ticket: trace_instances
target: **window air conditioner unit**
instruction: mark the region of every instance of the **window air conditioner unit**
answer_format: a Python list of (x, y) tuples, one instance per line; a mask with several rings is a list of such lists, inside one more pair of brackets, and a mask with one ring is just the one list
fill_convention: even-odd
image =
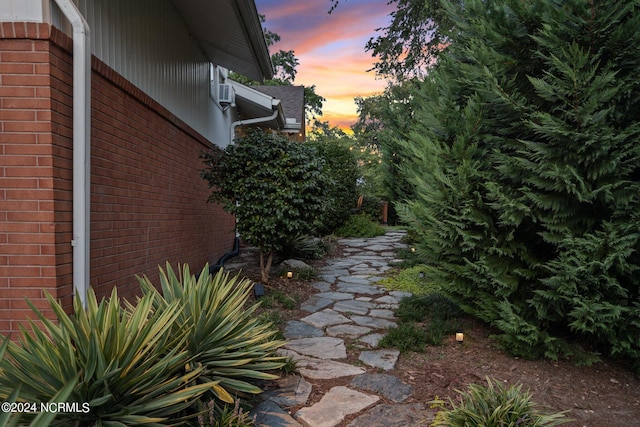
[(234, 100), (233, 98), (234, 93), (230, 84), (218, 84), (218, 100), (219, 104), (224, 105), (228, 105), (233, 104)]

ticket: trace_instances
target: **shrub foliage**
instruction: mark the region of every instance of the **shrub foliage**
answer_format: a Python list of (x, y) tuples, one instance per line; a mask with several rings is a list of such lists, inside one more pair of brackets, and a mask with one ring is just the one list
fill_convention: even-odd
[[(189, 354), (184, 347), (185, 330), (172, 334), (172, 326), (182, 308), (175, 302), (161, 312), (153, 310), (153, 295), (144, 296), (135, 307), (124, 310), (114, 288), (109, 299), (98, 302), (92, 290), (87, 293), (87, 309), (82, 307), (79, 298), (74, 300), (75, 315), (67, 315), (59, 304), (49, 295), (48, 299), (58, 321), (53, 323), (34, 308), (43, 325), (42, 330), (32, 322), (30, 331), (24, 330), (18, 343), (10, 342), (5, 357), (0, 363), (0, 396), (3, 400), (19, 385), (18, 401), (31, 402), (49, 402), (69, 384), (76, 383), (65, 401), (88, 403), (91, 410), (59, 413), (52, 424), (65, 426), (77, 424), (84, 425), (104, 424), (123, 425), (161, 425), (172, 424), (170, 420), (197, 401), (204, 392), (217, 384), (213, 382), (193, 383), (202, 372), (202, 368), (191, 364)], [(22, 416), (27, 420), (36, 413)]]
[(337, 139), (324, 139), (311, 143), (325, 162), (325, 167), (323, 171), (328, 182), (324, 190), (328, 199), (326, 209), (323, 214), (322, 225), (317, 231), (321, 234), (330, 233), (347, 221), (356, 202), (357, 196), (357, 189), (358, 169), (355, 157), (352, 152), (346, 144)]
[(203, 178), (208, 181), (212, 191), (209, 201), (221, 203), (225, 210), (236, 215), (238, 231), (247, 242), (260, 248), (261, 280), (267, 283), (274, 253), (283, 249), (292, 236), (308, 234), (322, 227), (322, 220), (327, 204), (326, 189), (328, 184), (327, 177), (323, 172), (325, 165), (323, 160), (312, 146), (289, 141), (286, 137), (255, 128), (222, 151), (211, 151), (203, 155), (206, 167), (202, 172)]
[(53, 297), (47, 297), (57, 320), (53, 322), (32, 306), (42, 326), (32, 321), (30, 330), (24, 329), (17, 343), (6, 339), (0, 349), (0, 400), (22, 402), (76, 402), (79, 406), (76, 411), (53, 413), (25, 413), (19, 418), (10, 414), (0, 416), (0, 425), (31, 422), (31, 425), (95, 425), (116, 426), (139, 425), (159, 426), (183, 424), (187, 420), (194, 421), (206, 402), (213, 402), (212, 413), (225, 414), (225, 407), (220, 402), (233, 404), (239, 394), (261, 392), (252, 380), (274, 378), (268, 371), (282, 367), (286, 361), (274, 353), (283, 342), (274, 339), (276, 331), (253, 314), (256, 307), (247, 304), (252, 283), (221, 272), (211, 276), (207, 265), (196, 279), (185, 265), (177, 274), (168, 266), (166, 272), (161, 270), (161, 293), (155, 289), (148, 279), (140, 279), (144, 295), (134, 304), (120, 300), (115, 288), (110, 297), (99, 302), (91, 289), (88, 293), (86, 309), (77, 297), (74, 302), (74, 314), (68, 315)]
[(487, 387), (471, 384), (466, 392), (460, 391), (461, 401), (459, 405), (451, 402), (452, 408), (447, 410), (440, 411), (432, 425), (444, 427), (481, 427), (526, 426), (547, 427), (560, 425), (572, 421), (567, 419), (564, 412), (545, 414), (532, 402), (530, 393), (522, 390), (521, 385), (507, 387), (499, 382), (488, 380)]
[(603, 353), (640, 361), (640, 129), (640, 81), (636, 76), (640, 61), (640, 6), (635, 2), (573, 0), (569, 1), (465, 0), (463, 10), (446, 6), (455, 26), (449, 46), (414, 96), (421, 100), (409, 138), (399, 141), (403, 176), (415, 186), (411, 200), (397, 207), (420, 240), (419, 253), (430, 263), (429, 278), (443, 284), (447, 293), (466, 310), (500, 329), (499, 342), (515, 354), (528, 357), (580, 354), (572, 344), (577, 340), (592, 357)]

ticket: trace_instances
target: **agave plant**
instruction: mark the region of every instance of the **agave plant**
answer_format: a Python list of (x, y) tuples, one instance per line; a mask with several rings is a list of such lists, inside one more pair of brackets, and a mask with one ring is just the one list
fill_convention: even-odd
[[(547, 427), (560, 425), (572, 421), (565, 416), (566, 411), (552, 414), (545, 414), (539, 411), (531, 400), (530, 392), (522, 392), (522, 385), (507, 387), (497, 382), (487, 379), (488, 383), (487, 387), (471, 384), (466, 392), (459, 391), (462, 401), (458, 406), (451, 401), (452, 409), (440, 411), (437, 416), (432, 426), (463, 427), (525, 427)], [(445, 402), (440, 401), (435, 403), (442, 404)]]
[(276, 331), (254, 314), (258, 304), (248, 306), (248, 298), (252, 291), (253, 282), (245, 278), (240, 280), (239, 275), (231, 277), (229, 273), (221, 270), (214, 275), (209, 274), (209, 265), (205, 266), (197, 277), (191, 274), (188, 265), (180, 266), (177, 275), (167, 262), (166, 272), (160, 267), (160, 294), (147, 277), (139, 278), (145, 296), (153, 296), (154, 306), (159, 313), (178, 302), (182, 308), (173, 326), (173, 333), (178, 335), (186, 331), (185, 347), (197, 365), (203, 367), (204, 372), (197, 380), (217, 383), (211, 390), (216, 398), (228, 403), (233, 403), (234, 397), (240, 393), (261, 393), (260, 388), (246, 380), (252, 379), (273, 379), (278, 377), (268, 372), (279, 368), (285, 364), (285, 359), (274, 352), (285, 343), (275, 339)]
[[(98, 303), (92, 290), (87, 293), (87, 308), (83, 308), (78, 297), (74, 302), (75, 314), (67, 315), (60, 305), (49, 294), (47, 297), (58, 321), (53, 322), (31, 305), (43, 325), (41, 329), (32, 321), (30, 332), (23, 328), (19, 343), (9, 342), (6, 357), (0, 361), (0, 401), (13, 395), (18, 401), (33, 402), (63, 401), (89, 404), (89, 410), (57, 414), (56, 419), (50, 420), (52, 425), (171, 425), (179, 413), (196, 402), (204, 392), (215, 384), (201, 380), (194, 382), (204, 371), (191, 363), (190, 356), (184, 349), (185, 332), (173, 325), (182, 312), (178, 303), (168, 304), (162, 312), (153, 310), (153, 295), (142, 297), (136, 306), (124, 310), (115, 289), (109, 299)], [(68, 387), (72, 389), (63, 400), (60, 393)], [(25, 418), (29, 421), (36, 414), (25, 414)]]

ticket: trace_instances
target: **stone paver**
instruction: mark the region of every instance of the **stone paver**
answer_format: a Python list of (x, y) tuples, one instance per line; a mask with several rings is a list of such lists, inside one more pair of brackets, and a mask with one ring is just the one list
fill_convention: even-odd
[(285, 328), (284, 333), (284, 337), (288, 339), (293, 339), (313, 337), (319, 337), (324, 335), (323, 330), (314, 327), (306, 323), (297, 320), (293, 320), (288, 322)]
[(314, 313), (334, 303), (335, 301), (331, 299), (323, 298), (316, 296), (318, 295), (312, 295), (308, 300), (301, 304), (300, 310), (309, 312)]
[(397, 326), (395, 322), (385, 319), (377, 318), (366, 316), (351, 316), (351, 320), (358, 324), (358, 325), (370, 327), (376, 329), (388, 329)]
[(321, 359), (303, 356), (291, 350), (283, 350), (279, 353), (286, 357), (290, 357), (297, 362), (297, 371), (306, 378), (315, 379), (332, 379), (363, 374), (367, 370), (345, 363), (327, 359)]
[(255, 423), (255, 427), (304, 427), (300, 423), (295, 420), (275, 403), (269, 400), (265, 400), (255, 407), (251, 414), (256, 416)]
[(302, 321), (311, 325), (317, 328), (322, 328), (333, 325), (344, 323), (349, 323), (352, 321), (343, 315), (331, 309), (325, 309), (325, 310), (318, 312), (312, 314), (301, 319)]
[(361, 315), (366, 315), (369, 311), (371, 309), (376, 305), (369, 302), (353, 300), (348, 301), (340, 301), (334, 304), (333, 309), (337, 311), (342, 312), (351, 313)]
[(377, 347), (379, 343), (379, 342), (384, 336), (384, 334), (376, 333), (372, 333), (374, 334), (369, 334), (364, 336), (359, 339), (359, 341), (368, 344), (373, 347)]
[(359, 359), (364, 363), (375, 368), (379, 368), (386, 371), (394, 368), (400, 353), (399, 350), (387, 349), (382, 349), (380, 350), (375, 350), (365, 351), (361, 352)]
[(373, 309), (369, 312), (369, 316), (379, 318), (390, 320), (394, 319), (395, 315), (393, 311), (388, 309)]
[(325, 359), (342, 359), (346, 358), (346, 348), (343, 339), (332, 337), (314, 337), (310, 338), (303, 338), (294, 340), (290, 340), (285, 344), (285, 348), (292, 350), (303, 355)]
[(355, 377), (350, 384), (353, 387), (363, 390), (377, 393), (396, 403), (400, 403), (409, 398), (413, 391), (412, 387), (404, 383), (395, 376), (386, 374), (363, 374)]
[(373, 330), (367, 327), (349, 324), (342, 324), (333, 326), (327, 328), (326, 331), (329, 336), (343, 336), (347, 337), (354, 338), (367, 334)]
[[(263, 397), (279, 405), (288, 406), (304, 405), (307, 401), (312, 390), (312, 384), (301, 377), (296, 375), (289, 375), (276, 381), (277, 387), (276, 389), (265, 392)], [(361, 386), (361, 388), (366, 390), (367, 388)]]
[(303, 408), (296, 413), (295, 417), (310, 427), (332, 427), (337, 425), (348, 415), (357, 413), (378, 401), (380, 397), (363, 393), (344, 386), (338, 386), (332, 388), (319, 402), (312, 406)]
[(399, 405), (395, 404), (381, 404), (370, 409), (347, 425), (347, 427), (370, 427), (374, 426), (397, 427), (427, 427), (431, 425), (434, 420), (435, 414), (434, 410), (429, 411), (423, 404), (418, 403), (414, 404), (405, 404)]

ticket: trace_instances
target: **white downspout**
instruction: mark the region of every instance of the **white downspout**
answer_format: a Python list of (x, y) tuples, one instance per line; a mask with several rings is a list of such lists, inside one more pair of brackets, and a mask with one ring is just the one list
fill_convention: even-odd
[(277, 117), (279, 113), (278, 106), (280, 104), (280, 100), (273, 100), (272, 105), (273, 111), (271, 115), (263, 117), (259, 117), (245, 120), (241, 120), (233, 122), (231, 126), (230, 142), (233, 143), (235, 136), (235, 129), (239, 126), (259, 123), (266, 122), (272, 120)]
[(66, 18), (72, 24), (73, 34), (73, 235), (71, 243), (73, 247), (73, 285), (74, 293), (79, 296), (82, 305), (86, 308), (86, 295), (90, 279), (90, 179), (91, 79), (91, 51), (88, 24), (72, 0), (54, 0)]

